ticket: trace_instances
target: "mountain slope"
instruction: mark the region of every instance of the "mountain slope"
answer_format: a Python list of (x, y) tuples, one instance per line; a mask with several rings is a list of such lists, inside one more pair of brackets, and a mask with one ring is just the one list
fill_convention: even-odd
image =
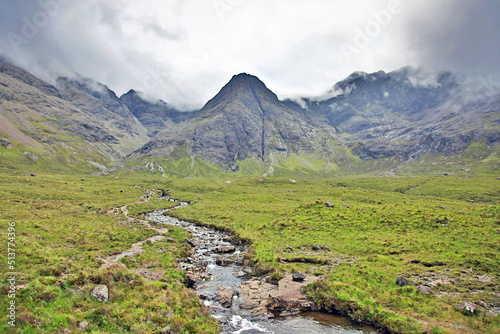
[(119, 98), (129, 109), (132, 113), (148, 130), (148, 136), (150, 137), (167, 128), (173, 127), (177, 124), (182, 122), (192, 117), (197, 111), (183, 112), (178, 110), (161, 100), (151, 102), (141, 97), (141, 94), (133, 90), (131, 90)]
[(74, 169), (89, 171), (99, 171), (119, 162), (123, 157), (139, 147), (146, 141), (146, 129), (133, 116), (126, 106), (122, 104), (109, 89), (88, 79), (77, 81), (62, 79), (58, 80), (59, 89), (48, 84), (19, 68), (4, 62), (0, 62), (0, 132), (5, 143), (10, 142), (2, 153), (4, 165), (15, 166), (19, 164), (32, 165), (49, 169), (53, 168)]
[(323, 159), (326, 139), (334, 140), (335, 134), (334, 128), (318, 126), (307, 117), (298, 113), (285, 105), (256, 77), (243, 73), (233, 77), (214, 98), (209, 101), (194, 117), (177, 127), (163, 131), (140, 150), (134, 154), (134, 158), (146, 155), (180, 160), (188, 157), (190, 161), (189, 166), (192, 172), (198, 160), (219, 167), (224, 171), (231, 170), (236, 172), (240, 170), (240, 163), (252, 161), (256, 172), (264, 171), (276, 164), (277, 160), (295, 155), (306, 154), (313, 154)]
[(319, 100), (305, 98), (299, 103), (289, 100), (285, 102), (288, 106), (325, 124), (329, 124), (335, 128), (352, 148), (352, 152), (363, 160), (372, 160), (392, 158), (402, 161), (421, 158), (428, 153), (449, 156), (461, 155), (471, 144), (477, 141), (492, 147), (499, 143), (500, 95), (472, 94), (449, 73), (445, 72), (430, 75), (411, 68), (404, 68), (387, 74), (382, 71), (370, 74), (357, 72), (335, 85), (332, 90), (333, 97)]

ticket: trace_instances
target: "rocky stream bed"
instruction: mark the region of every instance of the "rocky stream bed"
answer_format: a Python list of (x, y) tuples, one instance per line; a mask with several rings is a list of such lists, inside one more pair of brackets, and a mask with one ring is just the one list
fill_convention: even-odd
[[(338, 316), (316, 312), (316, 307), (301, 291), (302, 287), (317, 280), (316, 276), (300, 275), (287, 275), (278, 282), (274, 282), (269, 278), (251, 278), (252, 269), (250, 261), (244, 259), (246, 248), (228, 234), (207, 227), (199, 226), (168, 216), (164, 210), (147, 214), (144, 218), (162, 224), (182, 227), (191, 233), (191, 238), (184, 240), (193, 247), (192, 255), (179, 265), (188, 272), (186, 286), (196, 289), (198, 295), (210, 309), (223, 328), (223, 333), (274, 333), (278, 334), (309, 333), (359, 333), (376, 332), (373, 328), (360, 326)], [(175, 209), (187, 206), (187, 203), (182, 203)], [(300, 310), (310, 310), (300, 314)]]

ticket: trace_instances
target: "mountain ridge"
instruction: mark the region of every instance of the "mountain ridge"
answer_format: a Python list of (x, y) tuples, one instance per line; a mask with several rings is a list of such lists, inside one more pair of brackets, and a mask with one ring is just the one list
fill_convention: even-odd
[[(86, 77), (58, 78), (56, 86), (50, 85), (17, 67), (0, 62), (0, 132), (10, 144), (0, 147), (14, 167), (16, 160), (37, 164), (54, 161), (70, 169), (75, 166), (96, 173), (110, 171), (117, 167), (158, 172), (175, 177), (234, 174), (239, 175), (253, 174), (283, 176), (326, 177), (368, 173), (392, 173), (412, 168), (433, 156), (435, 160), (455, 157), (459, 165), (471, 164), (475, 156), (495, 167), (498, 159), (500, 94), (470, 96), (451, 72), (441, 72), (426, 76), (418, 70), (406, 68), (387, 73), (381, 71), (373, 73), (356, 72), (332, 86), (331, 94), (322, 99), (302, 98), (299, 103), (289, 100), (280, 100), (258, 77), (245, 73), (234, 75), (220, 91), (199, 110), (183, 112), (163, 101), (151, 101), (132, 89), (119, 97), (106, 86)], [(17, 159), (6, 147), (19, 146)], [(470, 154), (472, 149), (482, 154)]]

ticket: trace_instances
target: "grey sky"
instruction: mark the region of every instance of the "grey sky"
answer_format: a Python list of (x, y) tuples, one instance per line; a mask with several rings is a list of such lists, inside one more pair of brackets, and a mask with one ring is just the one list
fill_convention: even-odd
[(59, 75), (68, 75), (73, 71), (107, 85), (119, 95), (133, 88), (176, 105), (199, 107), (215, 94), (235, 73), (246, 72), (257, 76), (281, 97), (322, 95), (335, 83), (357, 70), (369, 72), (380, 70), (391, 71), (407, 65), (437, 70), (448, 70), (479, 74), (496, 83), (499, 74), (498, 57), (500, 53), (500, 0), (467, 0), (357, 0), (343, 1), (321, 0), (170, 0), (163, 1), (95, 0), (0, 0), (0, 52), (17, 64), (49, 81)]

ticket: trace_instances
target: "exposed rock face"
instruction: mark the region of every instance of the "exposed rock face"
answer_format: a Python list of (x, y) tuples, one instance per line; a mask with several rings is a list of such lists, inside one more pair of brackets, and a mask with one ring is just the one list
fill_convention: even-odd
[(148, 130), (148, 136), (152, 137), (159, 132), (167, 128), (172, 127), (192, 117), (197, 111), (186, 112), (182, 112), (169, 105), (165, 101), (160, 100), (153, 102), (148, 101), (141, 96), (141, 94), (133, 90), (131, 90), (119, 98), (129, 109), (133, 114)]
[[(173, 130), (167, 130), (158, 134), (154, 139), (140, 150), (141, 154), (162, 156), (166, 158), (177, 154), (179, 158), (187, 156), (198, 157), (207, 162), (227, 170), (231, 169), (235, 171), (239, 169), (238, 161), (251, 158), (264, 162), (276, 155), (287, 156), (292, 152), (312, 152), (323, 149), (317, 144), (322, 137), (330, 137), (336, 131), (332, 128), (327, 129), (317, 128), (309, 119), (283, 104), (258, 78), (247, 74), (240, 74), (233, 77), (227, 85), (192, 118)], [(182, 151), (177, 147), (182, 147)]]
[(318, 280), (320, 278), (313, 276), (306, 276), (301, 282), (294, 281), (293, 276), (289, 274), (279, 281), (277, 285), (258, 280), (246, 281), (240, 287), (240, 297), (242, 300), (240, 307), (248, 310), (255, 315), (264, 315), (272, 318), (276, 314), (282, 315), (293, 314), (303, 311), (316, 311), (316, 306), (313, 302), (309, 301), (307, 297), (302, 291), (302, 287)]
[(109, 296), (108, 291), (108, 287), (105, 285), (99, 285), (95, 287), (91, 293), (91, 295), (96, 301), (107, 303)]
[(301, 102), (305, 108), (292, 101), (284, 101), (288, 106), (300, 112), (305, 113), (319, 122), (333, 126), (338, 132), (352, 135), (347, 140), (351, 142), (352, 152), (364, 160), (374, 160), (395, 157), (403, 160), (420, 158), (426, 153), (438, 153), (448, 156), (459, 154), (465, 151), (471, 142), (475, 140), (487, 143), (498, 142), (499, 128), (485, 130), (480, 124), (484, 122), (486, 115), (498, 109), (499, 96), (476, 96), (472, 98), (468, 90), (461, 88), (456, 78), (449, 72), (426, 74), (421, 71), (407, 67), (388, 73), (381, 71), (374, 73), (355, 72), (344, 80), (334, 85), (332, 92), (333, 97), (318, 101), (305, 98)]

